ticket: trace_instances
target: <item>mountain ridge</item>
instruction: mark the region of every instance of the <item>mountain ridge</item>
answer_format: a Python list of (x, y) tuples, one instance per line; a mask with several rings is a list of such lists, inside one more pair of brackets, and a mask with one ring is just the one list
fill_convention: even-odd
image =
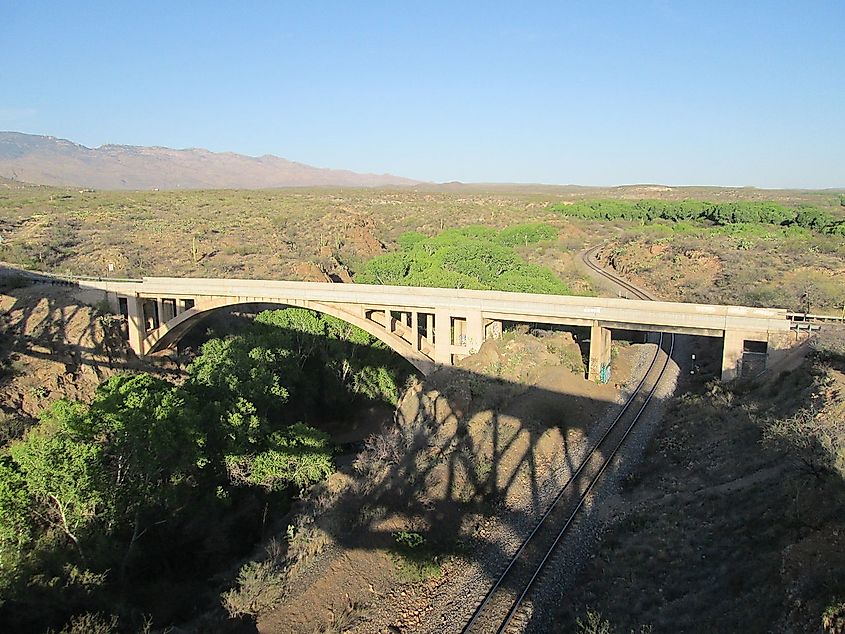
[(13, 180), (44, 185), (87, 187), (101, 189), (250, 189), (320, 186), (378, 187), (385, 186), (412, 186), (422, 182), (389, 174), (358, 173), (348, 170), (316, 167), (269, 154), (256, 157), (229, 152), (213, 152), (204, 148), (189, 148), (179, 149), (162, 146), (141, 146), (118, 144), (105, 144), (93, 149), (63, 138), (0, 130), (0, 176)]

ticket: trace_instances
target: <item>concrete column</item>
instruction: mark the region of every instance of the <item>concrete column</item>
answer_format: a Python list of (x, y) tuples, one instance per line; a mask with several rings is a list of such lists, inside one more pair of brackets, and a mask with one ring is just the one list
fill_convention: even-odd
[(143, 343), (146, 333), (143, 310), (143, 299), (136, 296), (129, 296), (127, 299), (129, 344), (133, 351), (139, 356), (144, 354), (144, 350)]
[(722, 345), (722, 381), (732, 381), (740, 376), (742, 372), (742, 359), (746, 341), (753, 342), (765, 342), (766, 361), (771, 360), (772, 350), (777, 351), (777, 345), (771, 345), (771, 338), (767, 332), (754, 332), (746, 330), (726, 330)]
[(166, 317), (164, 299), (162, 298), (156, 298), (157, 311), (158, 325), (160, 327), (167, 321)]
[(415, 350), (420, 350), (420, 338), (419, 331), (418, 312), (413, 310), (411, 313), (411, 328), (412, 344)]
[(176, 316), (175, 300), (171, 298), (164, 298), (160, 300), (159, 309), (160, 325), (164, 325)]
[(500, 339), (502, 336), (503, 329), (501, 320), (485, 320), (485, 339)]
[(115, 314), (120, 314), (120, 309), (119, 302), (117, 294), (113, 292), (105, 292), (106, 299), (112, 312)]
[(451, 316), (448, 310), (444, 309), (435, 309), (434, 314), (434, 324), (430, 331), (434, 336), (434, 361), (438, 364), (451, 365)]
[(466, 340), (467, 354), (473, 354), (479, 350), (484, 340), (484, 323), (480, 311), (471, 313), (466, 316)]
[(735, 379), (739, 376), (740, 370), (740, 364), (742, 357), (745, 334), (740, 331), (725, 331), (723, 341), (723, 352), (722, 361), (721, 380), (727, 382)]
[(450, 342), (452, 346), (457, 346), (464, 347), (466, 344), (466, 319), (462, 316), (456, 316), (452, 315), (450, 318)]
[(610, 329), (602, 327), (598, 321), (594, 321), (591, 326), (589, 363), (588, 374), (588, 380), (595, 382), (600, 382), (602, 368), (609, 366), (611, 349), (611, 333)]

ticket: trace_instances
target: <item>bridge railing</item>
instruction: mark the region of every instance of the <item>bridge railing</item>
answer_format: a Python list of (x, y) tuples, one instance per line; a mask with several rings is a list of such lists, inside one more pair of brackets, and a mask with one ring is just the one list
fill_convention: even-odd
[(827, 323), (838, 323), (845, 324), (845, 310), (842, 315), (832, 315), (805, 313), (789, 312), (787, 314), (787, 318), (794, 323), (812, 323), (816, 324)]

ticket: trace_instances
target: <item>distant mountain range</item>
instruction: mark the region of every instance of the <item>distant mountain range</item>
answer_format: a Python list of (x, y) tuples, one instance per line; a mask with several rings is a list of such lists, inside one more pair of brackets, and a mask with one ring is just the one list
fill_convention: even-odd
[(0, 176), (16, 181), (47, 185), (67, 185), (101, 189), (184, 189), (229, 188), (250, 189), (304, 186), (338, 186), (361, 187), (403, 186), (416, 185), (419, 181), (386, 174), (365, 174), (344, 170), (318, 168), (271, 155), (253, 157), (232, 153), (217, 153), (198, 148), (182, 149), (118, 145), (105, 145), (92, 149), (70, 141), (53, 137), (12, 132), (0, 132)]

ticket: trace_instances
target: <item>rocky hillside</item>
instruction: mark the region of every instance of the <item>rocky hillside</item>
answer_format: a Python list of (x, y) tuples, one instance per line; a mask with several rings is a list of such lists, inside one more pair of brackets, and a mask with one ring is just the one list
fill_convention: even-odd
[(825, 328), (800, 366), (755, 383), (727, 385), (690, 379), (686, 393), (674, 402), (639, 466), (628, 476), (621, 491), (604, 505), (603, 543), (570, 587), (560, 591), (564, 597), (548, 616), (565, 631), (576, 631), (576, 623), (594, 617), (597, 632), (722, 632), (839, 633), (845, 631), (845, 410), (845, 331)]
[(27, 286), (14, 278), (3, 278), (0, 282), (0, 410), (0, 447), (21, 433), (54, 400), (64, 397), (89, 402), (101, 381), (118, 372), (149, 370), (159, 373), (167, 371), (163, 368), (154, 368), (136, 358), (131, 352), (121, 334), (121, 323), (113, 316), (78, 300), (71, 289), (46, 285)]
[(417, 181), (387, 174), (362, 174), (346, 170), (318, 168), (271, 155), (254, 157), (231, 153), (216, 153), (201, 148), (179, 149), (118, 145), (105, 145), (92, 149), (67, 140), (46, 136), (22, 134), (15, 132), (0, 132), (0, 176), (19, 181), (48, 185), (70, 185), (101, 189), (253, 189), (299, 186), (334, 186), (365, 187), (414, 185)]

